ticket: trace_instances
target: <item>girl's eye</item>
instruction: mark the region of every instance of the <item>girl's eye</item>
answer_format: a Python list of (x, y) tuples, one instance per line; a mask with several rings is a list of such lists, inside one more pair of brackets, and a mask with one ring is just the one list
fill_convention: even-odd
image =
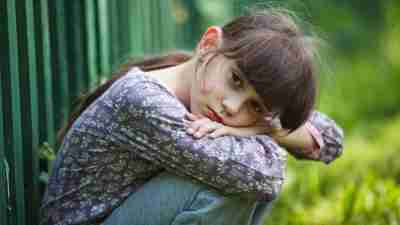
[(243, 81), (237, 74), (233, 73), (232, 72), (232, 77), (233, 85), (238, 88), (242, 88), (244, 85)]
[(258, 114), (259, 114), (263, 113), (263, 109), (259, 103), (257, 102), (253, 102), (255, 101), (251, 102), (251, 106), (252, 110)]

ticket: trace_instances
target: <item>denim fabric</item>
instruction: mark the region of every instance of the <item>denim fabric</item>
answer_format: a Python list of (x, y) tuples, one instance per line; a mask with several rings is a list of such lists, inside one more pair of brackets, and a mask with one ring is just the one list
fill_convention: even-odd
[(258, 225), (262, 224), (265, 214), (269, 210), (271, 203), (265, 202), (261, 203), (254, 200), (237, 196), (223, 196), (201, 183), (185, 177), (181, 177), (165, 172), (153, 178), (125, 200), (122, 205), (115, 209), (102, 225)]

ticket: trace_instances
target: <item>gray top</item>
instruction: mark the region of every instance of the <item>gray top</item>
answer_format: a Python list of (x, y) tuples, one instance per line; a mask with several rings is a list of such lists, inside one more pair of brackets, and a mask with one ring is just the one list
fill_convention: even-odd
[[(213, 139), (207, 137), (196, 139), (187, 134), (183, 121), (187, 109), (165, 86), (155, 79), (147, 76), (138, 68), (134, 68), (116, 82), (101, 96), (86, 109), (74, 123), (68, 132), (59, 150), (42, 204), (41, 213), (41, 224), (99, 224), (132, 193), (157, 174), (165, 170), (181, 176), (188, 176), (213, 188), (223, 194), (238, 194), (255, 198), (260, 201), (269, 201), (275, 198), (280, 191), (283, 183), (287, 156), (284, 150), (267, 135), (257, 135), (250, 137), (225, 136)], [(312, 124), (321, 131), (322, 136), (326, 142), (319, 154), (319, 159), (329, 162), (341, 154), (343, 134), (333, 121), (319, 113), (314, 113), (310, 119)]]

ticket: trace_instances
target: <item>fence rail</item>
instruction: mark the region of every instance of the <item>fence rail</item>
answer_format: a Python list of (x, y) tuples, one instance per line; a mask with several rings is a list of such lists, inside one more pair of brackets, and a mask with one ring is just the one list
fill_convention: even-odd
[(178, 26), (186, 27), (176, 23), (175, 8), (185, 1), (171, 0), (120, 0), (116, 1), (98, 0), (4, 0), (0, 2), (0, 124), (0, 225), (36, 225), (39, 221), (39, 207), (44, 185), (39, 178), (42, 173), (47, 173), (50, 166), (46, 160), (40, 160), (40, 150), (46, 142), (51, 148), (56, 149), (55, 142), (56, 133), (68, 116), (74, 99), (82, 93), (92, 88), (102, 80), (123, 61), (132, 56), (141, 56), (147, 53), (154, 53), (173, 48), (181, 48), (191, 36), (183, 33), (176, 33)]

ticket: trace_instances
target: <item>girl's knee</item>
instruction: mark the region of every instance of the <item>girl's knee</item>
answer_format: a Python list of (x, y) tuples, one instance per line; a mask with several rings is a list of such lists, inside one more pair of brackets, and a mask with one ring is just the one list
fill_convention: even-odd
[[(181, 177), (167, 172), (163, 172), (151, 180), (152, 186), (156, 186), (170, 198), (173, 196), (180, 199), (180, 209), (172, 224), (174, 225), (205, 224), (215, 225), (226, 224), (232, 225), (237, 224), (246, 224), (251, 218), (255, 208), (256, 201), (251, 199), (238, 196), (224, 196), (216, 190), (200, 182), (187, 177)], [(178, 201), (178, 199), (174, 199), (173, 201)]]
[(192, 225), (196, 224), (198, 225), (202, 224), (219, 225), (227, 224), (231, 225), (238, 224), (247, 224), (251, 219), (256, 205), (255, 201), (248, 199), (232, 196), (224, 196), (213, 190), (209, 189), (203, 189), (198, 192), (196, 196), (188, 207), (175, 218), (173, 225)]

